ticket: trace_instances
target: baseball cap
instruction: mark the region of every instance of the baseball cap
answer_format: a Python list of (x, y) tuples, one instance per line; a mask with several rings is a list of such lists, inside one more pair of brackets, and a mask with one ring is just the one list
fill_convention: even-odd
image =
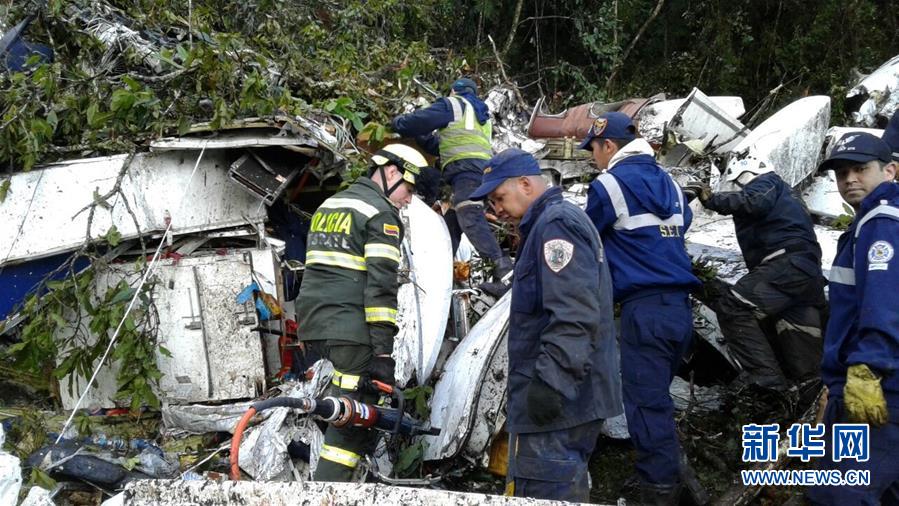
[(477, 85), (471, 78), (460, 78), (453, 82), (451, 89), (457, 93), (469, 93), (477, 96)]
[(885, 141), (892, 151), (892, 156), (893, 160), (899, 162), (899, 109), (897, 109), (892, 116), (882, 136), (882, 140)]
[(468, 197), (473, 200), (482, 200), (506, 180), (510, 178), (524, 176), (541, 175), (541, 171), (537, 160), (530, 154), (520, 149), (514, 148), (509, 148), (491, 158), (483, 172), (482, 184)]
[(590, 144), (594, 138), (615, 139), (630, 141), (636, 137), (636, 129), (630, 117), (623, 113), (619, 112), (607, 112), (599, 115), (591, 126), (586, 136), (578, 148), (583, 150), (592, 151)]
[(860, 163), (866, 163), (873, 160), (879, 160), (888, 164), (891, 160), (891, 151), (889, 146), (881, 139), (871, 134), (864, 132), (848, 132), (841, 137), (834, 146), (828, 158), (819, 165), (818, 172), (832, 169), (835, 161), (850, 161)]

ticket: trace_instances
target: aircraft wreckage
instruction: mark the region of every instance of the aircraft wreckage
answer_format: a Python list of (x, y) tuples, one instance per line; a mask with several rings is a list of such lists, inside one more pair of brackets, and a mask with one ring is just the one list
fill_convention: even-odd
[[(92, 286), (97, 301), (124, 284), (135, 283), (135, 261), (153, 263), (152, 287), (145, 296), (129, 291), (128, 296), (153, 306), (154, 319), (142, 321), (157, 335), (156, 362), (162, 375), (154, 389), (161, 402), (152, 431), (139, 437), (103, 433), (124, 401), (117, 396), (120, 365), (115, 357), (59, 379), (62, 408), (106, 415), (88, 438), (62, 417), (48, 412), (49, 442), (25, 462), (0, 452), (0, 503), (11, 504), (21, 485), (21, 468), (39, 469), (59, 482), (53, 493), (35, 492), (31, 504), (45, 504), (68, 483), (89, 483), (109, 494), (125, 489), (105, 504), (220, 504), (240, 498), (246, 504), (319, 503), (376, 504), (543, 504), (538, 501), (448, 491), (463, 472), (483, 468), (504, 475), (504, 423), (509, 295), (496, 300), (472, 287), (484, 273), (465, 239), (453, 258), (449, 233), (436, 208), (417, 198), (401, 213), (407, 232), (403, 243), (397, 341), (394, 352), (398, 388), (415, 394), (394, 393), (394, 407), (374, 409), (380, 418), (369, 420), (382, 436), (378, 449), (358, 471), (359, 485), (309, 482), (319, 457), (323, 423), (335, 423), (347, 415), (338, 401), (321, 397), (334, 369), (326, 362), (306, 363), (295, 337), (294, 300), (303, 271), (304, 241), (312, 211), (339, 188), (346, 166), (347, 131), (323, 118), (277, 117), (243, 119), (217, 130), (198, 124), (185, 135), (153, 141), (148, 152), (60, 162), (11, 176), (12, 195), (0, 207), (0, 236), (14, 239), (0, 247), (0, 336), (8, 347), (28, 323), (21, 306), (30, 294), (43, 295), (47, 283), (88, 268), (90, 261), (78, 255), (85, 243), (115, 235), (96, 268)], [(830, 97), (814, 96), (798, 99), (752, 127), (743, 122), (744, 105), (740, 97), (711, 97), (696, 88), (685, 98), (668, 99), (663, 95), (608, 104), (589, 103), (550, 115), (541, 100), (530, 111), (522, 109), (510, 87), (497, 87), (485, 99), (494, 115), (495, 149), (516, 146), (535, 154), (550, 181), (565, 188), (565, 197), (583, 206), (593, 167), (576, 146), (598, 114), (616, 109), (635, 118), (641, 135), (657, 148), (660, 161), (681, 184), (699, 179), (723, 190), (730, 165), (749, 154), (771, 160), (780, 175), (800, 193), (815, 219), (826, 272), (832, 263), (839, 231), (831, 226), (847, 214), (831, 174), (814, 175), (816, 166), (836, 139), (852, 127), (830, 127)], [(713, 412), (721, 407), (721, 383), (734, 376), (741, 365), (729, 354), (713, 311), (696, 299), (694, 311), (697, 343), (687, 368), (693, 373), (677, 378), (670, 389), (679, 412)], [(731, 219), (709, 213), (693, 201), (694, 222), (686, 237), (690, 256), (720, 279), (732, 283), (745, 272)], [(896, 58), (849, 90), (856, 123), (866, 127), (882, 124), (897, 106)], [(624, 416), (607, 420), (602, 434), (615, 441), (628, 438)], [(60, 325), (53, 338), (64, 340), (78, 333), (90, 343), (100, 339), (95, 330)], [(3, 410), (0, 429), (8, 434), (23, 413)], [(75, 323), (87, 315), (74, 312), (59, 316)]]

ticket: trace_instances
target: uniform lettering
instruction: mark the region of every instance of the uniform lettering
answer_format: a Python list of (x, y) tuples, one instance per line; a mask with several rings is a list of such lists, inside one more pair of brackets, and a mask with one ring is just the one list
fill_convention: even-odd
[(659, 227), (660, 233), (663, 238), (675, 238), (680, 236), (679, 226), (675, 225), (660, 225)]
[(348, 212), (332, 212), (328, 213), (319, 211), (313, 216), (310, 228), (310, 232), (334, 233), (338, 233), (346, 235), (350, 235), (352, 230), (352, 213)]
[(331, 234), (320, 232), (315, 232), (308, 235), (309, 246), (319, 247), (323, 247), (335, 250), (341, 250), (348, 251), (351, 249), (347, 236)]

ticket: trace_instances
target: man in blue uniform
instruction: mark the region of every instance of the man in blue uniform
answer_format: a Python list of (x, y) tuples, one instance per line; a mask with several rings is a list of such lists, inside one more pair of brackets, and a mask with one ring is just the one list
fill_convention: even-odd
[[(898, 164), (892, 160), (889, 146), (875, 136), (860, 132), (851, 132), (844, 135), (834, 147), (829, 158), (820, 165), (819, 170), (834, 170), (841, 197), (857, 211), (850, 228), (839, 238), (837, 254), (829, 274), (829, 292), (831, 312), (824, 339), (822, 377), (829, 390), (824, 420), (827, 427), (827, 455), (820, 461), (823, 469), (844, 471), (865, 469), (870, 471), (870, 486), (814, 487), (809, 492), (809, 498), (814, 504), (856, 505), (899, 504), (899, 460), (895, 457), (899, 439), (899, 311), (895, 300), (899, 279), (899, 261), (894, 252), (899, 243), (899, 186), (894, 181)], [(833, 463), (832, 432), (835, 423), (871, 423), (869, 455), (865, 462), (845, 458)]]
[(643, 502), (655, 504), (676, 504), (682, 490), (680, 448), (673, 417), (674, 407), (669, 394), (670, 383), (692, 341), (692, 310), (688, 292), (701, 284), (692, 273), (691, 261), (686, 251), (683, 236), (693, 218), (680, 187), (656, 163), (652, 148), (645, 140), (635, 138), (635, 127), (625, 114), (614, 112), (601, 115), (594, 123), (580, 147), (592, 151), (597, 167), (605, 172), (589, 185), (586, 211), (599, 232), (606, 249), (613, 282), (615, 301), (621, 303), (621, 363), (625, 412), (631, 439), (637, 451), (636, 467)]
[(507, 493), (517, 496), (583, 502), (588, 502), (590, 483), (587, 464), (595, 446), (602, 420), (620, 414), (620, 374), (616, 358), (611, 281), (599, 236), (583, 211), (563, 199), (560, 187), (547, 188), (536, 159), (519, 149), (508, 149), (494, 157), (484, 170), (483, 183), (472, 193), (471, 198), (489, 197), (501, 218), (518, 224), (521, 237), (514, 273), (508, 343), (509, 367), (507, 417), (510, 447)]
[(392, 120), (392, 129), (403, 136), (415, 137), (421, 147), (432, 154), (439, 155), (445, 181), (452, 186), (454, 215), (459, 227), (450, 222), (454, 253), (464, 232), (481, 257), (494, 263), (494, 282), (483, 284), (481, 288), (495, 296), (502, 295), (508, 288), (512, 266), (511, 260), (501, 249), (487, 222), (482, 202), (469, 196), (481, 182), (482, 172), (492, 154), (491, 138), (492, 134), (492, 124), (488, 107), (477, 95), (477, 85), (470, 78), (460, 78), (453, 83), (451, 95), (437, 100), (428, 107), (409, 114), (399, 115)]
[[(719, 316), (718, 320), (730, 351), (743, 367), (742, 383), (782, 392), (791, 385), (818, 378), (822, 351), (822, 325), (821, 310), (824, 306), (824, 280), (821, 270), (821, 249), (817, 241), (810, 215), (769, 162), (750, 156), (732, 161), (724, 178), (735, 190), (712, 193), (706, 188), (699, 195), (702, 205), (715, 212), (733, 217), (736, 234), (749, 273), (741, 278), (734, 286), (721, 286), (717, 297), (708, 302)], [(773, 347), (760, 325), (759, 318), (774, 317), (777, 337)]]

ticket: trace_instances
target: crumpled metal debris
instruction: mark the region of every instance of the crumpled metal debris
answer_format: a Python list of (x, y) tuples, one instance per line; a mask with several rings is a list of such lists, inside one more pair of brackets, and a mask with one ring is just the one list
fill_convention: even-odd
[(721, 407), (723, 400), (723, 395), (720, 386), (705, 387), (696, 385), (691, 386), (688, 382), (681, 378), (676, 376), (673, 380), (669, 388), (669, 392), (672, 398), (676, 410), (681, 411), (689, 409), (698, 412), (704, 412), (715, 411)]
[(527, 124), (527, 119), (524, 112), (520, 110), (515, 90), (509, 86), (504, 85), (492, 88), (488, 93), (485, 101), (494, 117), (492, 142), (494, 153), (498, 153), (509, 148), (518, 148), (535, 155), (544, 148), (545, 144), (534, 140), (528, 137), (526, 132)]
[[(310, 446), (310, 460), (309, 473), (314, 472), (324, 435), (311, 417), (292, 413), (286, 406), (266, 410), (271, 413), (264, 423), (246, 431), (240, 446), (238, 466), (257, 480), (286, 480), (294, 474), (293, 467), (287, 449), (291, 441), (299, 440)], [(299, 398), (317, 397), (323, 394), (331, 380), (334, 369), (332, 364), (326, 360), (320, 360), (313, 365), (313, 378), (308, 381), (283, 386), (283, 396)]]
[(886, 123), (894, 112), (899, 106), (899, 56), (895, 56), (873, 72), (863, 78), (852, 88), (847, 92), (846, 97), (847, 106), (857, 108), (852, 114), (852, 120), (856, 125), (866, 127), (874, 127)]
[(5, 433), (2, 425), (0, 425), (0, 504), (15, 504), (22, 484), (20, 461), (17, 457), (9, 454), (2, 450), (5, 439)]
[[(164, 434), (171, 436), (179, 433), (200, 434), (215, 432), (231, 432), (241, 417), (253, 402), (239, 403), (213, 406), (196, 404), (192, 405), (164, 405), (161, 410)], [(259, 416), (267, 417), (268, 413), (264, 412)]]
[[(26, 497), (20, 505), (21, 506), (56, 506), (51, 497), (51, 492), (39, 486), (33, 486), (29, 491)], [(2, 503), (5, 504), (15, 504), (14, 503)]]

